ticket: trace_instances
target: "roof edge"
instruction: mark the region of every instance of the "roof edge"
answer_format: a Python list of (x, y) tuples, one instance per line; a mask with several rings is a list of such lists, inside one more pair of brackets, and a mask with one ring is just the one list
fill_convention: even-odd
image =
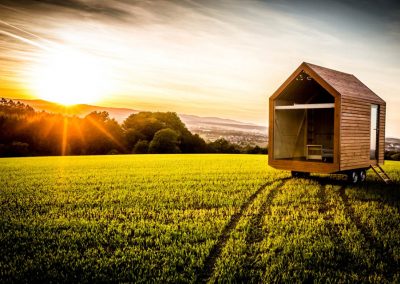
[[(375, 101), (381, 104), (386, 104), (386, 102), (362, 82), (358, 78), (352, 74), (339, 71), (303, 61), (299, 66), (270, 97), (270, 100), (275, 100), (284, 90), (296, 77), (301, 71), (304, 71), (313, 77), (316, 82), (318, 83), (333, 96), (336, 98), (339, 97), (348, 97), (346, 90), (343, 90), (342, 85), (351, 84), (353, 88), (358, 86), (360, 94), (365, 94), (367, 99), (371, 101)], [(333, 77), (333, 81), (331, 80)]]
[(295, 71), (285, 80), (283, 84), (281, 84), (279, 88), (271, 95), (269, 99), (275, 100), (284, 90), (297, 76), (297, 75), (301, 73), (301, 71), (305, 71), (307, 73), (311, 73), (313, 74), (309, 74), (325, 89), (333, 96), (336, 98), (341, 96), (341, 94), (327, 82), (320, 76), (319, 76), (317, 72), (310, 67), (308, 62), (302, 62), (299, 67), (297, 67)]

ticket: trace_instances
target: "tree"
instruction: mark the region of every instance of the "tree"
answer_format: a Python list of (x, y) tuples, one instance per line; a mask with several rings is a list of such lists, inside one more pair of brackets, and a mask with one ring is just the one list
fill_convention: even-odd
[(193, 135), (193, 134), (189, 132), (188, 134), (181, 135), (181, 139), (180, 148), (183, 153), (207, 153), (208, 151), (208, 147), (205, 141), (197, 134)]
[(125, 141), (128, 149), (133, 149), (138, 142), (139, 141), (145, 138), (140, 132), (135, 129), (131, 128), (130, 128), (125, 131)]
[(136, 154), (144, 154), (148, 153), (149, 147), (149, 142), (146, 140), (139, 140), (134, 147), (132, 152)]
[(391, 159), (396, 161), (400, 161), (400, 152), (398, 152), (390, 156)]
[[(48, 113), (44, 111), (38, 112), (29, 106), (10, 100), (0, 99), (0, 156), (16, 155), (20, 156), (31, 155), (81, 155), (123, 153), (176, 153), (180, 152), (185, 153), (266, 153), (268, 149), (255, 146), (240, 146), (221, 138), (207, 144), (200, 136), (189, 131), (176, 113), (172, 112), (142, 112), (130, 115), (121, 125), (106, 112), (92, 112), (84, 118), (59, 114)], [(385, 152), (385, 159), (400, 159), (396, 152)]]
[(138, 134), (140, 134), (141, 138), (150, 141), (152, 140), (156, 132), (164, 128), (165, 128), (165, 124), (164, 124), (156, 118), (154, 117), (153, 113), (149, 112), (142, 112), (130, 115), (123, 123), (123, 127), (126, 131), (133, 130)]
[(13, 156), (27, 156), (29, 153), (29, 144), (17, 141), (15, 141), (10, 145), (10, 149), (9, 151), (12, 157)]
[(179, 143), (179, 135), (173, 130), (169, 128), (164, 129), (157, 131), (154, 136), (149, 146), (149, 152), (152, 153), (179, 153), (181, 152), (178, 145)]
[(140, 112), (135, 114), (131, 114), (123, 123), (122, 127), (127, 131), (130, 129), (134, 129), (136, 132), (141, 134), (143, 139), (150, 141), (152, 140), (156, 132), (162, 129), (169, 128), (173, 130), (181, 136), (184, 135), (192, 135), (180, 119), (176, 113), (172, 112)]
[(257, 145), (253, 147), (249, 145), (250, 146), (247, 146), (244, 150), (245, 153), (250, 154), (267, 154), (267, 148), (260, 147)]
[(87, 154), (106, 154), (112, 150), (112, 149), (116, 149), (120, 152), (126, 152), (124, 144), (124, 135), (123, 131), (121, 127), (116, 120), (110, 118), (108, 112), (98, 112), (94, 111), (85, 117), (82, 124), (86, 143), (86, 150)]
[(209, 147), (210, 147), (212, 152), (219, 153), (240, 153), (240, 149), (239, 146), (231, 143), (225, 139), (223, 138), (219, 138), (221, 139), (218, 139), (213, 142), (209, 143)]

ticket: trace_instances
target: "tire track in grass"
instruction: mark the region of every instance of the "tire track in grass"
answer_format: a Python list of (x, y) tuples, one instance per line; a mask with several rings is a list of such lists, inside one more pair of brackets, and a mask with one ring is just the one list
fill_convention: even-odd
[(282, 188), (283, 182), (279, 183), (275, 188), (270, 191), (266, 197), (265, 201), (262, 204), (257, 214), (251, 219), (250, 224), (250, 229), (249, 233), (246, 237), (246, 243), (251, 244), (259, 242), (262, 240), (264, 235), (262, 231), (262, 219), (266, 214), (270, 214), (270, 207), (272, 203), (272, 201), (276, 195), (278, 191), (278, 188)]
[[(328, 227), (329, 235), (330, 239), (334, 245), (334, 254), (336, 259), (332, 261), (332, 263), (325, 264), (331, 269), (342, 270), (346, 271), (350, 273), (355, 264), (352, 261), (352, 255), (348, 251), (345, 246), (340, 233), (340, 229), (338, 227), (334, 222), (334, 217), (330, 211), (335, 207), (328, 204), (327, 194), (327, 190), (326, 186), (330, 183), (326, 180), (322, 180), (324, 181), (319, 181), (320, 185), (319, 190), (317, 196), (320, 201), (318, 210), (320, 214), (324, 214), (324, 218), (327, 229)], [(356, 265), (358, 270), (361, 269)]]
[(319, 190), (317, 196), (320, 201), (319, 206), (319, 210), (318, 208), (319, 213), (324, 214), (326, 214), (329, 210), (327, 203), (326, 192), (326, 187), (327, 183), (325, 182), (321, 182), (319, 188)]
[[(263, 185), (246, 200), (241, 206), (238, 212), (232, 215), (228, 223), (222, 231), (220, 236), (217, 241), (211, 249), (209, 255), (206, 257), (202, 271), (199, 273), (197, 282), (203, 283), (207, 283), (209, 279), (210, 279), (214, 272), (215, 266), (217, 260), (220, 256), (229, 238), (231, 233), (237, 225), (240, 219), (244, 214), (244, 213), (250, 206), (259, 195), (264, 191), (266, 187), (277, 181), (275, 180)], [(282, 182), (290, 178), (282, 178), (281, 180)], [(262, 217), (260, 215), (260, 220)]]
[[(257, 267), (257, 250), (255, 250), (254, 245), (261, 242), (268, 233), (267, 231), (263, 231), (263, 217), (271, 214), (271, 208), (272, 202), (278, 192), (283, 186), (284, 182), (282, 181), (274, 188), (270, 190), (265, 198), (258, 211), (257, 214), (252, 217), (249, 224), (249, 231), (245, 239), (247, 248), (246, 249), (246, 259), (245, 263), (247, 272), (253, 271), (259, 269), (261, 267)], [(252, 275), (252, 277), (245, 279), (240, 279), (241, 281), (246, 282), (250, 281), (256, 283), (260, 282), (262, 278), (254, 279), (255, 275)]]
[(384, 244), (372, 235), (371, 231), (368, 226), (363, 224), (361, 219), (356, 214), (350, 203), (349, 199), (345, 192), (346, 185), (342, 185), (339, 191), (339, 195), (344, 205), (344, 209), (345, 213), (355, 225), (357, 229), (363, 236), (366, 242), (365, 244), (367, 248), (371, 250), (377, 258), (374, 262), (374, 266), (376, 266), (371, 268), (375, 270), (377, 266), (380, 266), (380, 260), (386, 265), (381, 272), (384, 273), (388, 276), (388, 279), (392, 280), (394, 276), (398, 271), (399, 264), (388, 249), (384, 245)]

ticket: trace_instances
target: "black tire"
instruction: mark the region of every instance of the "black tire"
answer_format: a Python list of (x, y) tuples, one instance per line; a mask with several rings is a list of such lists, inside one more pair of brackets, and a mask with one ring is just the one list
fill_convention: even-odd
[(311, 175), (309, 174), (311, 173), (305, 172), (292, 171), (291, 174), (293, 178), (307, 178)]
[(357, 184), (359, 181), (359, 175), (357, 171), (352, 171), (348, 173), (348, 181), (353, 184)]
[(291, 174), (293, 178), (300, 178), (301, 176), (301, 172), (293, 171), (291, 171)]
[(366, 178), (366, 170), (362, 169), (364, 170), (361, 170), (358, 172), (359, 180), (360, 183), (365, 182)]

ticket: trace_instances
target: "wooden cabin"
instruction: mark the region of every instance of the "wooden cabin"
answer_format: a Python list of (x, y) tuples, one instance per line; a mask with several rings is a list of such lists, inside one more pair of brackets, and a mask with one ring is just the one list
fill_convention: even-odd
[(372, 165), (383, 164), (384, 160), (386, 103), (353, 75), (303, 62), (269, 99), (269, 165), (278, 169), (291, 170), (293, 175), (297, 176), (303, 173), (345, 173), (358, 176), (361, 180), (365, 179), (365, 171)]

